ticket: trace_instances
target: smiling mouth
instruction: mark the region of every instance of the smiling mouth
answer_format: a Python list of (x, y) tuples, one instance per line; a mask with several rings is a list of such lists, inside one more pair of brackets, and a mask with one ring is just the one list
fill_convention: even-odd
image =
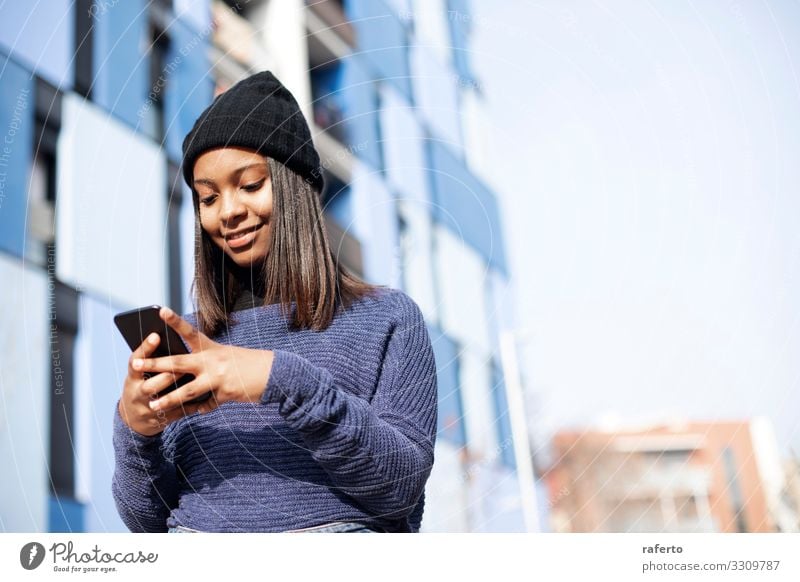
[(226, 240), (235, 240), (249, 234), (258, 228), (260, 228), (260, 225), (258, 225), (241, 232), (234, 235), (229, 235), (225, 236)]
[(230, 248), (238, 248), (246, 246), (254, 240), (257, 235), (257, 231), (264, 225), (262, 224), (235, 235), (225, 237), (225, 241)]

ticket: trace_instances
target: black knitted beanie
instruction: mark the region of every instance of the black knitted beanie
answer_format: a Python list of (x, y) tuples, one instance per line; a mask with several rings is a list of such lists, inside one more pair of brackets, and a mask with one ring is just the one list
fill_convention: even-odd
[(236, 146), (249, 148), (280, 162), (296, 172), (321, 193), (324, 184), (319, 156), (313, 144), (309, 127), (294, 97), (270, 71), (263, 71), (242, 80), (215, 98), (211, 105), (201, 114), (183, 141), (183, 175), (188, 185), (192, 188), (195, 159), (206, 150), (217, 147)]

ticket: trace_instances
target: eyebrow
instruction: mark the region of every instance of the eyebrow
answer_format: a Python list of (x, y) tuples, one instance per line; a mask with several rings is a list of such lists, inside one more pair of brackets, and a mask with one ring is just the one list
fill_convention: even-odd
[[(229, 175), (229, 179), (238, 178), (242, 173), (248, 169), (255, 167), (267, 167), (268, 169), (268, 164), (265, 162), (257, 162), (242, 166), (235, 170)], [(209, 178), (201, 178), (193, 180), (193, 184), (197, 185), (199, 184), (212, 186), (212, 187), (216, 186), (216, 182)]]

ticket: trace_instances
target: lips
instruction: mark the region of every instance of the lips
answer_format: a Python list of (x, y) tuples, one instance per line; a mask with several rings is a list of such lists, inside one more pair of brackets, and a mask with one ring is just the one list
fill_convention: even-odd
[(235, 240), (255, 230), (261, 226), (257, 225), (252, 227), (241, 229), (232, 233), (225, 234), (224, 237), (227, 240)]
[(257, 235), (257, 231), (264, 225), (259, 225), (245, 229), (242, 229), (238, 231), (231, 233), (225, 235), (225, 239), (228, 246), (233, 249), (243, 247), (249, 245), (254, 240)]

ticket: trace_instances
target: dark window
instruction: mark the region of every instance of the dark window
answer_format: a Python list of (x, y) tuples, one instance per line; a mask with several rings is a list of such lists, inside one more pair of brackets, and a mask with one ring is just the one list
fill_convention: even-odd
[(48, 286), (53, 289), (48, 306), (55, 311), (49, 314), (50, 327), (49, 332), (51, 374), (50, 427), (50, 447), (49, 464), (51, 491), (56, 496), (74, 497), (75, 483), (74, 402), (74, 359), (75, 343), (78, 327), (78, 291), (58, 281), (53, 281), (53, 273), (48, 273), (52, 284)]
[(413, 251), (413, 243), (407, 222), (403, 216), (398, 213), (397, 217), (398, 223), (398, 234), (400, 255), (401, 273), (401, 279), (403, 287), (406, 291), (410, 291), (408, 267), (410, 256)]
[(343, 227), (347, 227), (352, 219), (352, 214), (350, 210), (350, 187), (329, 171), (322, 170), (325, 184), (321, 196), (321, 204), (324, 211), (333, 215)]
[(150, 118), (150, 122), (147, 127), (152, 137), (161, 142), (164, 137), (164, 93), (168, 89), (167, 85), (170, 71), (166, 70), (170, 39), (167, 32), (168, 20), (168, 13), (159, 3), (152, 4), (149, 22), (150, 37), (149, 82), (149, 93), (147, 97), (149, 104), (147, 111)]
[(34, 116), (35, 130), (33, 144), (33, 161), (28, 200), (28, 237), (26, 253), (27, 258), (54, 271), (53, 259), (54, 225), (55, 220), (54, 213), (56, 194), (56, 152), (58, 135), (61, 125), (62, 93), (40, 78), (35, 79), (35, 111)]
[(94, 16), (96, 9), (95, 0), (77, 0), (75, 16), (75, 47), (74, 51), (75, 63), (75, 79), (74, 88), (77, 93), (87, 98), (91, 98), (91, 89), (93, 82), (93, 38)]
[(311, 69), (311, 83), (313, 114), (314, 123), (320, 128), (324, 130), (341, 143), (347, 143), (345, 115), (342, 102), (342, 94), (339, 90), (342, 82), (342, 71), (339, 62)]

